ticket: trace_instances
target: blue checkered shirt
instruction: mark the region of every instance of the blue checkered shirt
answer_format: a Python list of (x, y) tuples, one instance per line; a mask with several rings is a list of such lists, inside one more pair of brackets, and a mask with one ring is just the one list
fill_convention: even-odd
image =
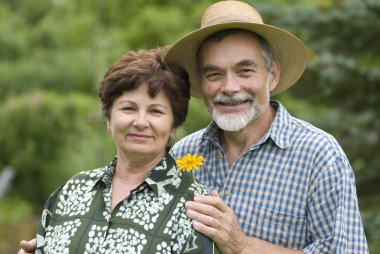
[(302, 250), (306, 253), (369, 253), (358, 207), (354, 175), (353, 171), (345, 154), (335, 138), (323, 131), (301, 120), (292, 117), (279, 102), (272, 101), (270, 105), (277, 110), (276, 116), (269, 130), (264, 137), (236, 160), (230, 169), (218, 137), (219, 129), (213, 121), (208, 127), (183, 138), (173, 146), (173, 152), (178, 159), (188, 153), (201, 155), (205, 157), (204, 166), (195, 172), (197, 178), (211, 189), (216, 189), (228, 206), (234, 210), (241, 226), (246, 235), (258, 238), (284, 247)]

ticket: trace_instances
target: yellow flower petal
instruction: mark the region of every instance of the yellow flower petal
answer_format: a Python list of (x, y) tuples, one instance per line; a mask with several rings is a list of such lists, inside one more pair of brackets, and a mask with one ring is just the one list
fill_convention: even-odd
[(202, 156), (197, 156), (195, 153), (193, 156), (189, 154), (188, 154), (184, 156), (183, 157), (176, 160), (178, 168), (183, 171), (190, 171), (194, 169), (194, 170), (198, 170), (200, 165), (201, 167), (203, 164), (204, 157)]

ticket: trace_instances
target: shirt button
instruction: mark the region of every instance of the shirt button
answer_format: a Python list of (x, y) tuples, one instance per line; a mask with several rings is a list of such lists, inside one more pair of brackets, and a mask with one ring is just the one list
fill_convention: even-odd
[(224, 153), (220, 153), (219, 155), (219, 159), (222, 159), (224, 157), (223, 154)]
[(231, 194), (230, 190), (226, 190), (224, 194), (226, 195), (224, 196), (230, 196)]

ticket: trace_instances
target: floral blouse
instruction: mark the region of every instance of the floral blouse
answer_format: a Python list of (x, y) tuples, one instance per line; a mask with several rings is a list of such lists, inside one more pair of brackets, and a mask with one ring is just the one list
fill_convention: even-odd
[[(175, 161), (171, 154), (167, 153), (164, 159), (154, 168), (141, 185), (132, 191), (130, 195), (121, 202), (111, 211), (111, 184), (117, 161), (117, 157), (106, 167), (80, 173), (74, 176), (59, 189), (50, 196), (45, 205), (37, 234), (37, 248), (36, 253), (82, 253), (161, 253), (213, 253), (213, 243), (210, 239), (199, 233), (192, 228), (192, 221), (186, 216), (184, 202), (193, 199), (195, 193), (201, 192), (202, 195), (209, 195), (209, 191), (202, 184), (195, 185), (191, 174), (179, 171), (175, 165)], [(214, 253), (218, 253), (215, 247)]]

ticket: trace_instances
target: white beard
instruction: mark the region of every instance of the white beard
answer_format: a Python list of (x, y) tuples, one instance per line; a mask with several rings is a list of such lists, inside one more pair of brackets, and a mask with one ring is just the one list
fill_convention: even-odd
[[(258, 116), (266, 110), (269, 104), (255, 105), (255, 97), (249, 93), (243, 92), (238, 93), (230, 96), (222, 94), (218, 94), (217, 96), (212, 99), (210, 112), (213, 119), (220, 129), (227, 131), (239, 131), (248, 125), (249, 123), (258, 118)], [(248, 111), (234, 114), (220, 114), (215, 108), (215, 103), (224, 103), (228, 104), (243, 102), (245, 101), (250, 101), (250, 105)], [(270, 97), (269, 86), (270, 78), (269, 76), (266, 82), (267, 91), (267, 100), (268, 102)]]
[(251, 120), (254, 116), (252, 114), (256, 115), (256, 112), (255, 112), (249, 111), (251, 112), (247, 112), (247, 114), (243, 114), (239, 116), (218, 116), (217, 113), (212, 115), (216, 123), (222, 130), (234, 132), (232, 131), (239, 131), (245, 127)]
[(222, 115), (213, 107), (211, 111), (212, 118), (221, 129), (227, 131), (238, 131), (245, 127), (245, 126), (257, 117), (258, 113), (256, 109), (255, 109), (253, 105), (253, 101), (252, 101), (248, 111), (240, 113), (234, 114), (224, 114)]

